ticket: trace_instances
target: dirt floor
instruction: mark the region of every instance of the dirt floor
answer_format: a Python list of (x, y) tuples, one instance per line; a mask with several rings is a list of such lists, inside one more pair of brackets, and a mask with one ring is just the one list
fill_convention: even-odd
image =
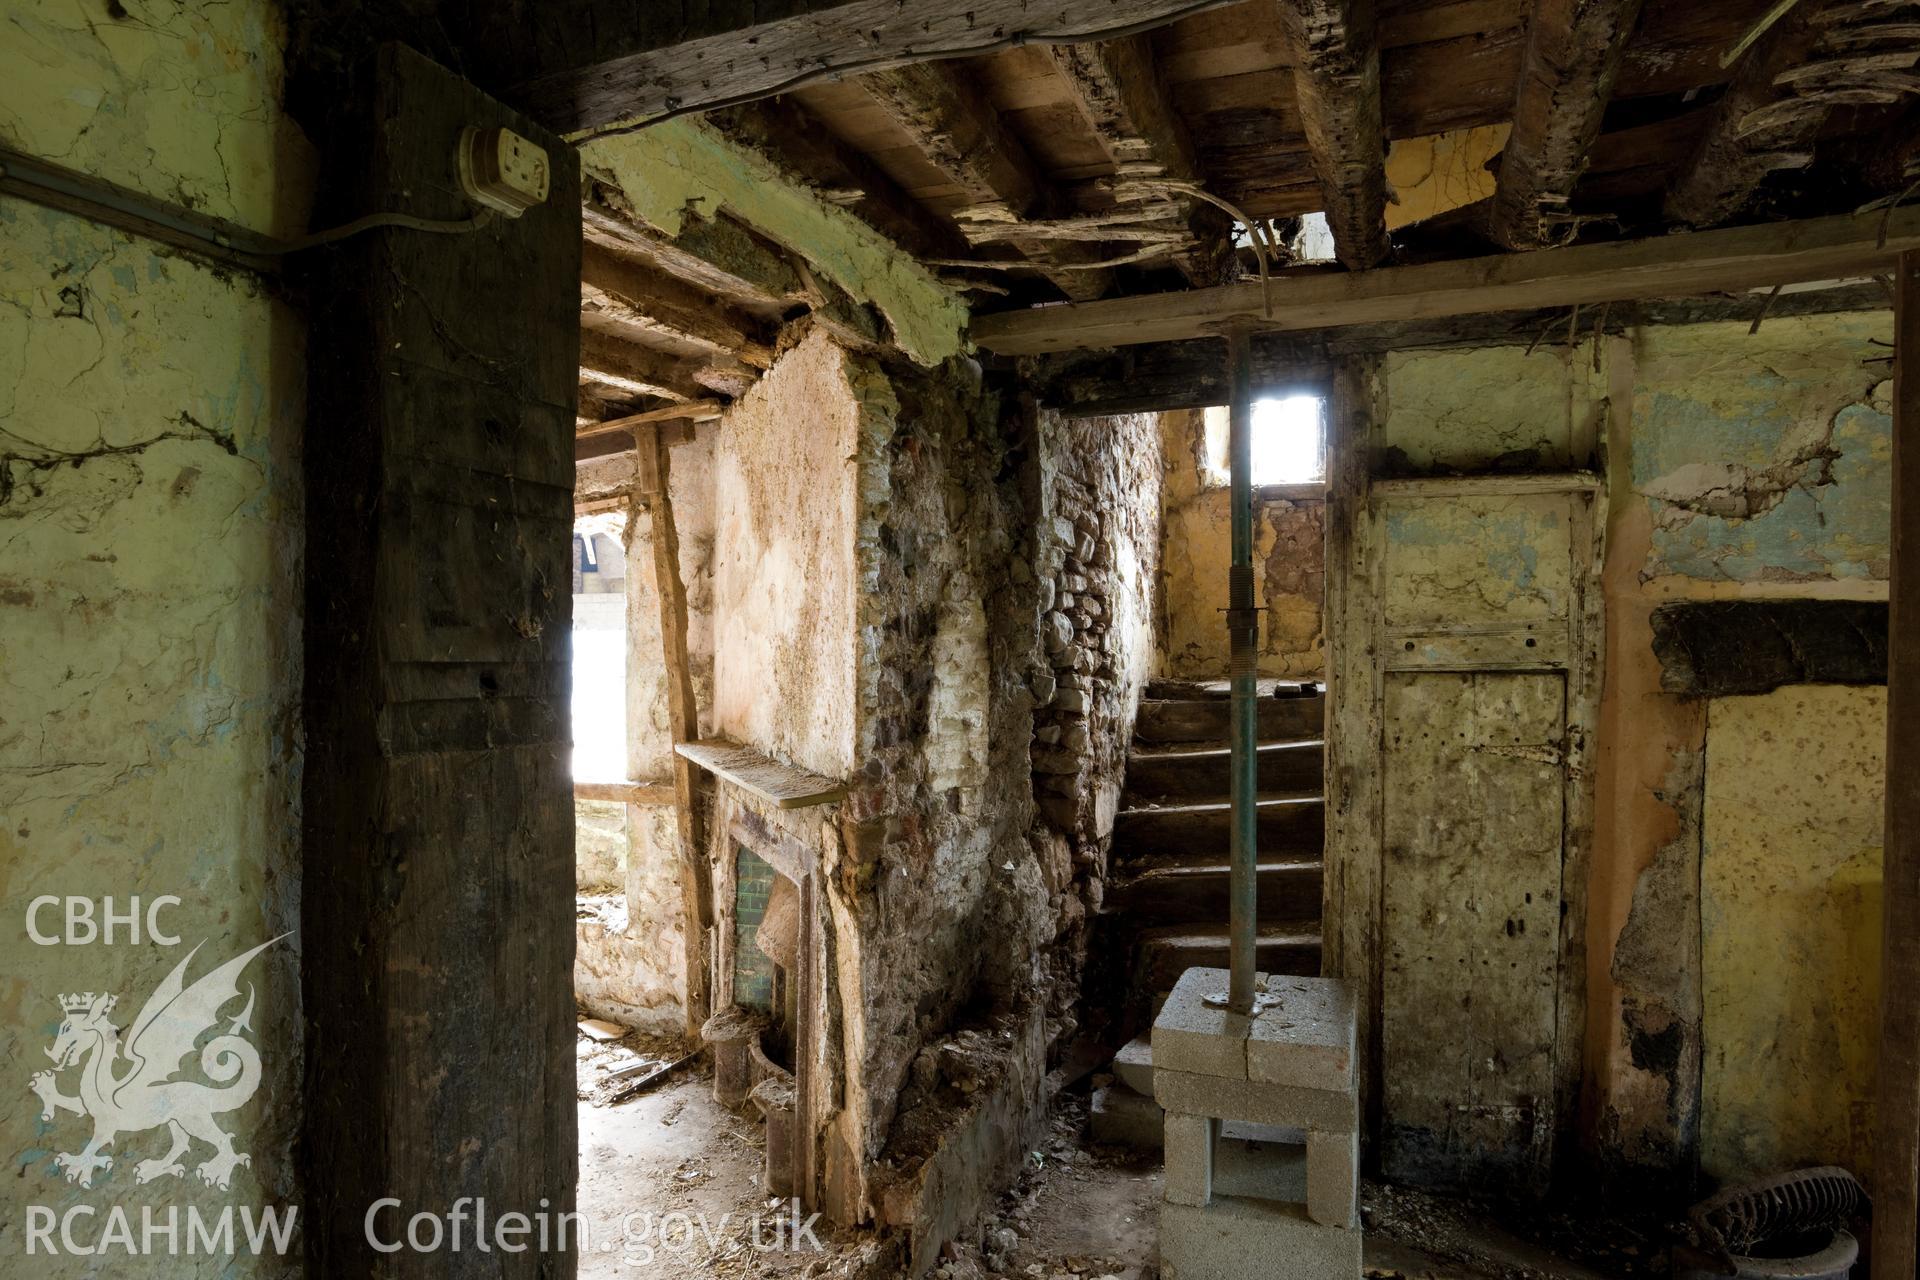
[[(581, 1174), (578, 1203), (590, 1234), (578, 1271), (583, 1280), (628, 1276), (792, 1277), (796, 1280), (888, 1280), (899, 1273), (871, 1232), (838, 1232), (793, 1210), (761, 1191), (762, 1129), (757, 1115), (731, 1113), (713, 1100), (710, 1075), (697, 1059), (623, 1102), (608, 1100), (652, 1069), (686, 1054), (686, 1045), (631, 1036), (609, 1044), (581, 1037), (579, 1053)], [(1057, 1105), (1049, 1134), (1029, 1156), (1016, 1185), (947, 1248), (933, 1274), (942, 1280), (1156, 1280), (1159, 1156), (1092, 1144), (1086, 1136), (1085, 1094), (1069, 1094)], [(1546, 1209), (1518, 1211), (1369, 1183), (1363, 1190), (1366, 1274), (1379, 1280), (1637, 1280), (1666, 1272), (1665, 1225), (1588, 1219)]]

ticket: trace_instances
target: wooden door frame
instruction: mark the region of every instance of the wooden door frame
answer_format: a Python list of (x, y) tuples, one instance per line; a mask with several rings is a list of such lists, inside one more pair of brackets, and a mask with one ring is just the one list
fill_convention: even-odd
[[(1566, 651), (1559, 661), (1549, 654), (1529, 663), (1421, 663), (1421, 671), (1564, 672), (1567, 680), (1563, 811), (1565, 823), (1554, 1042), (1554, 1164), (1570, 1151), (1577, 1111), (1584, 1050), (1586, 978), (1585, 929), (1593, 833), (1593, 761), (1604, 649), (1604, 603), (1600, 584), (1608, 497), (1603, 473), (1494, 474), (1426, 479), (1376, 479), (1371, 464), (1385, 443), (1372, 401), (1381, 361), (1371, 357), (1343, 362), (1336, 376), (1329, 416), (1330, 457), (1326, 543), (1327, 729), (1325, 868), (1322, 911), (1323, 973), (1353, 982), (1361, 1011), (1358, 1047), (1365, 1132), (1376, 1140), (1381, 1131), (1384, 866), (1383, 722), (1386, 674), (1393, 668), (1383, 610), (1385, 538), (1381, 526), (1383, 503), (1388, 497), (1567, 494), (1585, 497), (1573, 503)], [(1597, 443), (1575, 439), (1574, 457), (1595, 455)], [(1461, 636), (1485, 629), (1461, 628)]]

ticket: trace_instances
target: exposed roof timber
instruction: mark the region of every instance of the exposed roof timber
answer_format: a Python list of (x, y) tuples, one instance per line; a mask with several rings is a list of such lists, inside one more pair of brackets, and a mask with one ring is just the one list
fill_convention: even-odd
[[(860, 83), (872, 99), (910, 137), (927, 159), (965, 193), (968, 211), (989, 220), (1014, 224), (1031, 216), (1043, 219), (1061, 211), (1057, 192), (1051, 190), (1024, 145), (1008, 129), (985, 96), (958, 68), (941, 62), (904, 66), (862, 77)], [(1088, 268), (1100, 255), (1094, 246), (1011, 235), (1006, 239), (1071, 299), (1088, 300), (1104, 295), (1112, 285), (1111, 272)]]
[(604, 242), (588, 241), (582, 248), (583, 311), (606, 313), (661, 339), (735, 357), (763, 369), (771, 363), (771, 349), (759, 322), (676, 278), (646, 268), (610, 250)]
[(681, 402), (700, 398), (704, 389), (695, 379), (693, 366), (688, 362), (654, 348), (627, 341), (603, 331), (583, 327), (580, 337), (580, 367), (584, 377), (634, 396), (656, 396)]
[(1664, 209), (1673, 220), (1692, 225), (1712, 225), (1734, 215), (1769, 172), (1810, 164), (1816, 139), (1833, 106), (1896, 102), (1914, 86), (1897, 79), (1920, 58), (1920, 38), (1894, 35), (1890, 50), (1864, 51), (1849, 37), (1879, 27), (1887, 6), (1851, 4), (1828, 5), (1802, 0), (1743, 56), (1732, 85), (1716, 107), (1712, 121), (1669, 192)]
[[(1316, 389), (1329, 381), (1334, 362), (1343, 356), (1441, 347), (1541, 345), (1543, 354), (1561, 351), (1570, 330), (1583, 340), (1600, 331), (1617, 334), (1638, 326), (1751, 321), (1763, 312), (1772, 317), (1883, 309), (1889, 305), (1886, 288), (1876, 280), (1781, 292), (1770, 300), (1767, 289), (1727, 295), (1623, 303), (1583, 311), (1578, 324), (1569, 327), (1567, 309), (1555, 308), (1364, 325), (1320, 332), (1260, 334), (1252, 342), (1255, 387), (1261, 395)], [(1064, 352), (1025, 359), (1023, 366), (1043, 405), (1081, 416), (1199, 408), (1226, 402), (1228, 378), (1223, 345), (1213, 338), (1092, 352)]]
[(576, 440), (581, 441), (610, 436), (630, 435), (634, 428), (656, 423), (675, 421), (709, 421), (719, 418), (724, 407), (717, 399), (704, 399), (661, 406), (617, 418), (577, 427)]
[(1385, 134), (1382, 118), (1379, 45), (1375, 28), (1373, 0), (1274, 0), (1294, 65), (1293, 81), (1304, 131), (1325, 199), (1325, 209), (1339, 261), (1351, 269), (1371, 267), (1386, 258), (1389, 247), (1385, 224)]
[(706, 218), (687, 216), (679, 234), (669, 239), (642, 225), (606, 198), (611, 194), (596, 184), (582, 208), (583, 233), (587, 242), (600, 244), (648, 269), (675, 279), (761, 320), (777, 320), (805, 300), (804, 282), (787, 256), (726, 217)]
[[(1154, 180), (1199, 185), (1204, 179), (1187, 127), (1177, 114), (1155, 64), (1151, 43), (1141, 34), (1124, 40), (1050, 47), (1050, 58), (1069, 86), (1073, 100), (1121, 175), (1114, 184), (1123, 191), (1129, 186), (1151, 199)], [(1174, 193), (1191, 242), (1174, 260), (1191, 283), (1203, 286), (1220, 283), (1231, 251), (1231, 221), (1222, 211), (1191, 196)]]
[(952, 226), (908, 195), (868, 156), (842, 143), (796, 99), (788, 98), (776, 108), (760, 101), (707, 114), (704, 120), (735, 144), (759, 152), (791, 179), (816, 190), (824, 198), (844, 208), (916, 257), (955, 257), (966, 252), (966, 243)]
[(1920, 247), (1920, 207), (1907, 207), (1884, 217), (1854, 215), (1543, 250), (1359, 272), (1282, 275), (1272, 284), (1269, 314), (1258, 282), (977, 316), (971, 334), (980, 346), (1001, 354), (1022, 355), (1218, 336), (1237, 325), (1257, 331), (1297, 331), (1481, 313), (1688, 295), (1875, 274), (1900, 252)]
[[(1051, 0), (1043, 7), (1024, 0), (843, 0), (812, 3), (801, 13), (791, 4), (630, 3), (623, 0), (576, 0), (571, 13), (544, 15), (543, 27), (592, 33), (547, 59), (540, 73), (513, 86), (502, 96), (559, 132), (572, 132), (754, 100), (832, 73), (851, 74), (1029, 44), (1117, 37), (1219, 6), (1229, 0)], [(768, 8), (783, 14), (775, 21), (761, 20)]]
[(1532, 249), (1567, 239), (1568, 203), (1597, 139), (1643, 0), (1533, 0), (1511, 130), (1501, 161), (1490, 226), (1496, 241), (1511, 249)]

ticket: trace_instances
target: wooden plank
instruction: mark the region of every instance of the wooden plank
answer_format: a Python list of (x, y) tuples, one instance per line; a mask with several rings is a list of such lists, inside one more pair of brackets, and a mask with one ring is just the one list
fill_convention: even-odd
[(669, 404), (622, 417), (576, 427), (576, 440), (583, 441), (619, 435), (660, 423), (679, 421), (709, 421), (719, 417), (724, 407), (720, 401), (713, 399), (703, 399), (688, 402)]
[[(670, 491), (671, 449), (658, 427), (642, 426), (634, 434), (639, 455), (632, 497), (636, 512), (646, 514), (665, 670), (669, 732), (676, 745), (698, 735), (698, 712), (687, 639), (687, 602), (680, 570), (678, 538)], [(693, 775), (684, 758), (676, 755), (672, 785), (686, 938), (686, 1014), (688, 1034), (693, 1037), (712, 1010), (704, 942), (712, 922), (711, 881)]]
[(1372, 0), (1276, 0), (1279, 17), (1294, 63), (1293, 81), (1304, 131), (1325, 201), (1325, 211), (1340, 262), (1351, 269), (1369, 268), (1387, 257), (1389, 246), (1385, 224), (1385, 133), (1382, 118), (1380, 55)]
[[(564, 133), (588, 130), (622, 121), (704, 110), (772, 96), (809, 80), (908, 65), (969, 51), (986, 52), (1019, 44), (1115, 38), (1222, 5), (1231, 0), (1054, 0), (1040, 8), (1025, 0), (973, 0), (962, 6), (943, 0), (853, 0), (789, 8), (769, 22), (764, 12), (740, 13), (738, 24), (713, 19), (716, 6), (703, 5), (692, 22), (677, 4), (624, 4), (601, 0), (577, 20), (595, 33), (595, 49), (588, 59), (544, 58), (538, 74), (524, 78), (503, 96)], [(563, 25), (565, 18), (549, 14), (542, 25)]]
[(1502, 156), (1490, 223), (1496, 241), (1513, 250), (1533, 249), (1564, 241), (1578, 225), (1570, 223), (1568, 204), (1597, 137), (1643, 0), (1533, 0), (1510, 136)]
[[(987, 220), (1012, 222), (1059, 213), (1059, 201), (1023, 144), (1010, 132), (983, 92), (956, 67), (946, 63), (921, 63), (863, 76), (859, 82), (878, 106), (899, 126), (934, 165), (963, 191), (966, 209)], [(1077, 269), (1099, 256), (1093, 246), (1015, 236), (1008, 240), (1069, 298), (1085, 300), (1101, 297), (1112, 284), (1111, 272)], [(1077, 268), (1048, 271), (1047, 266)]]
[(1916, 1232), (1920, 1230), (1920, 1002), (1913, 993), (1920, 990), (1920, 653), (1901, 643), (1904, 627), (1920, 628), (1920, 448), (1914, 445), (1920, 430), (1920, 251), (1904, 254), (1897, 270), (1893, 462), (1892, 570), (1888, 686), (1887, 814), (1883, 868), (1882, 1011), (1875, 1118), (1873, 1280), (1903, 1280), (1916, 1272)]
[(678, 742), (675, 749), (681, 757), (738, 786), (779, 808), (799, 808), (838, 801), (846, 795), (846, 784), (799, 768), (783, 764), (756, 750), (725, 739)]
[(642, 805), (657, 805), (676, 803), (677, 791), (672, 785), (625, 780), (615, 781), (585, 781), (576, 779), (574, 783), (574, 796), (576, 800), (615, 802)]
[[(449, 142), (466, 126), (510, 128), (547, 149), (556, 199), (463, 236), (376, 229), (333, 246), (310, 282), (308, 420), (341, 447), (306, 450), (307, 581), (301, 923), (305, 1043), (338, 1047), (324, 1069), (305, 1073), (302, 1119), (304, 1246), (313, 1275), (420, 1277), (470, 1269), (424, 1253), (402, 1261), (373, 1250), (361, 1223), (376, 1198), (445, 1205), (465, 1196), (571, 1212), (577, 1175), (573, 981), (575, 864), (567, 715), (569, 596), (553, 587), (567, 580), (574, 475), (569, 452), (578, 364), (579, 210), (575, 150), (406, 47), (386, 45), (325, 137), (317, 225), (333, 225), (377, 209), (442, 220), (468, 217)], [(486, 1272), (503, 1280), (533, 1280), (572, 1263), (531, 1252), (493, 1255)]]
[(976, 317), (971, 334), (980, 346), (1003, 355), (1020, 355), (1199, 338), (1237, 322), (1265, 331), (1299, 331), (1524, 309), (1678, 296), (1884, 273), (1896, 254), (1920, 248), (1920, 208), (1904, 207), (1891, 214), (1853, 215), (1581, 246), (1342, 274), (1285, 275), (1273, 282), (1273, 314), (1265, 315), (1259, 283), (1005, 312)]

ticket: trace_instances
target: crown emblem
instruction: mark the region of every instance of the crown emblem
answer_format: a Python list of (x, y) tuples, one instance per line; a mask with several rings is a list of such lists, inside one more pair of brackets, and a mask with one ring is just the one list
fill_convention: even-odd
[[(61, 1006), (66, 1013), (84, 1012), (91, 1009), (97, 997), (92, 991), (87, 993), (61, 995), (60, 1000)], [(105, 995), (98, 1011), (103, 1014), (109, 1012), (117, 1001), (117, 997)]]

